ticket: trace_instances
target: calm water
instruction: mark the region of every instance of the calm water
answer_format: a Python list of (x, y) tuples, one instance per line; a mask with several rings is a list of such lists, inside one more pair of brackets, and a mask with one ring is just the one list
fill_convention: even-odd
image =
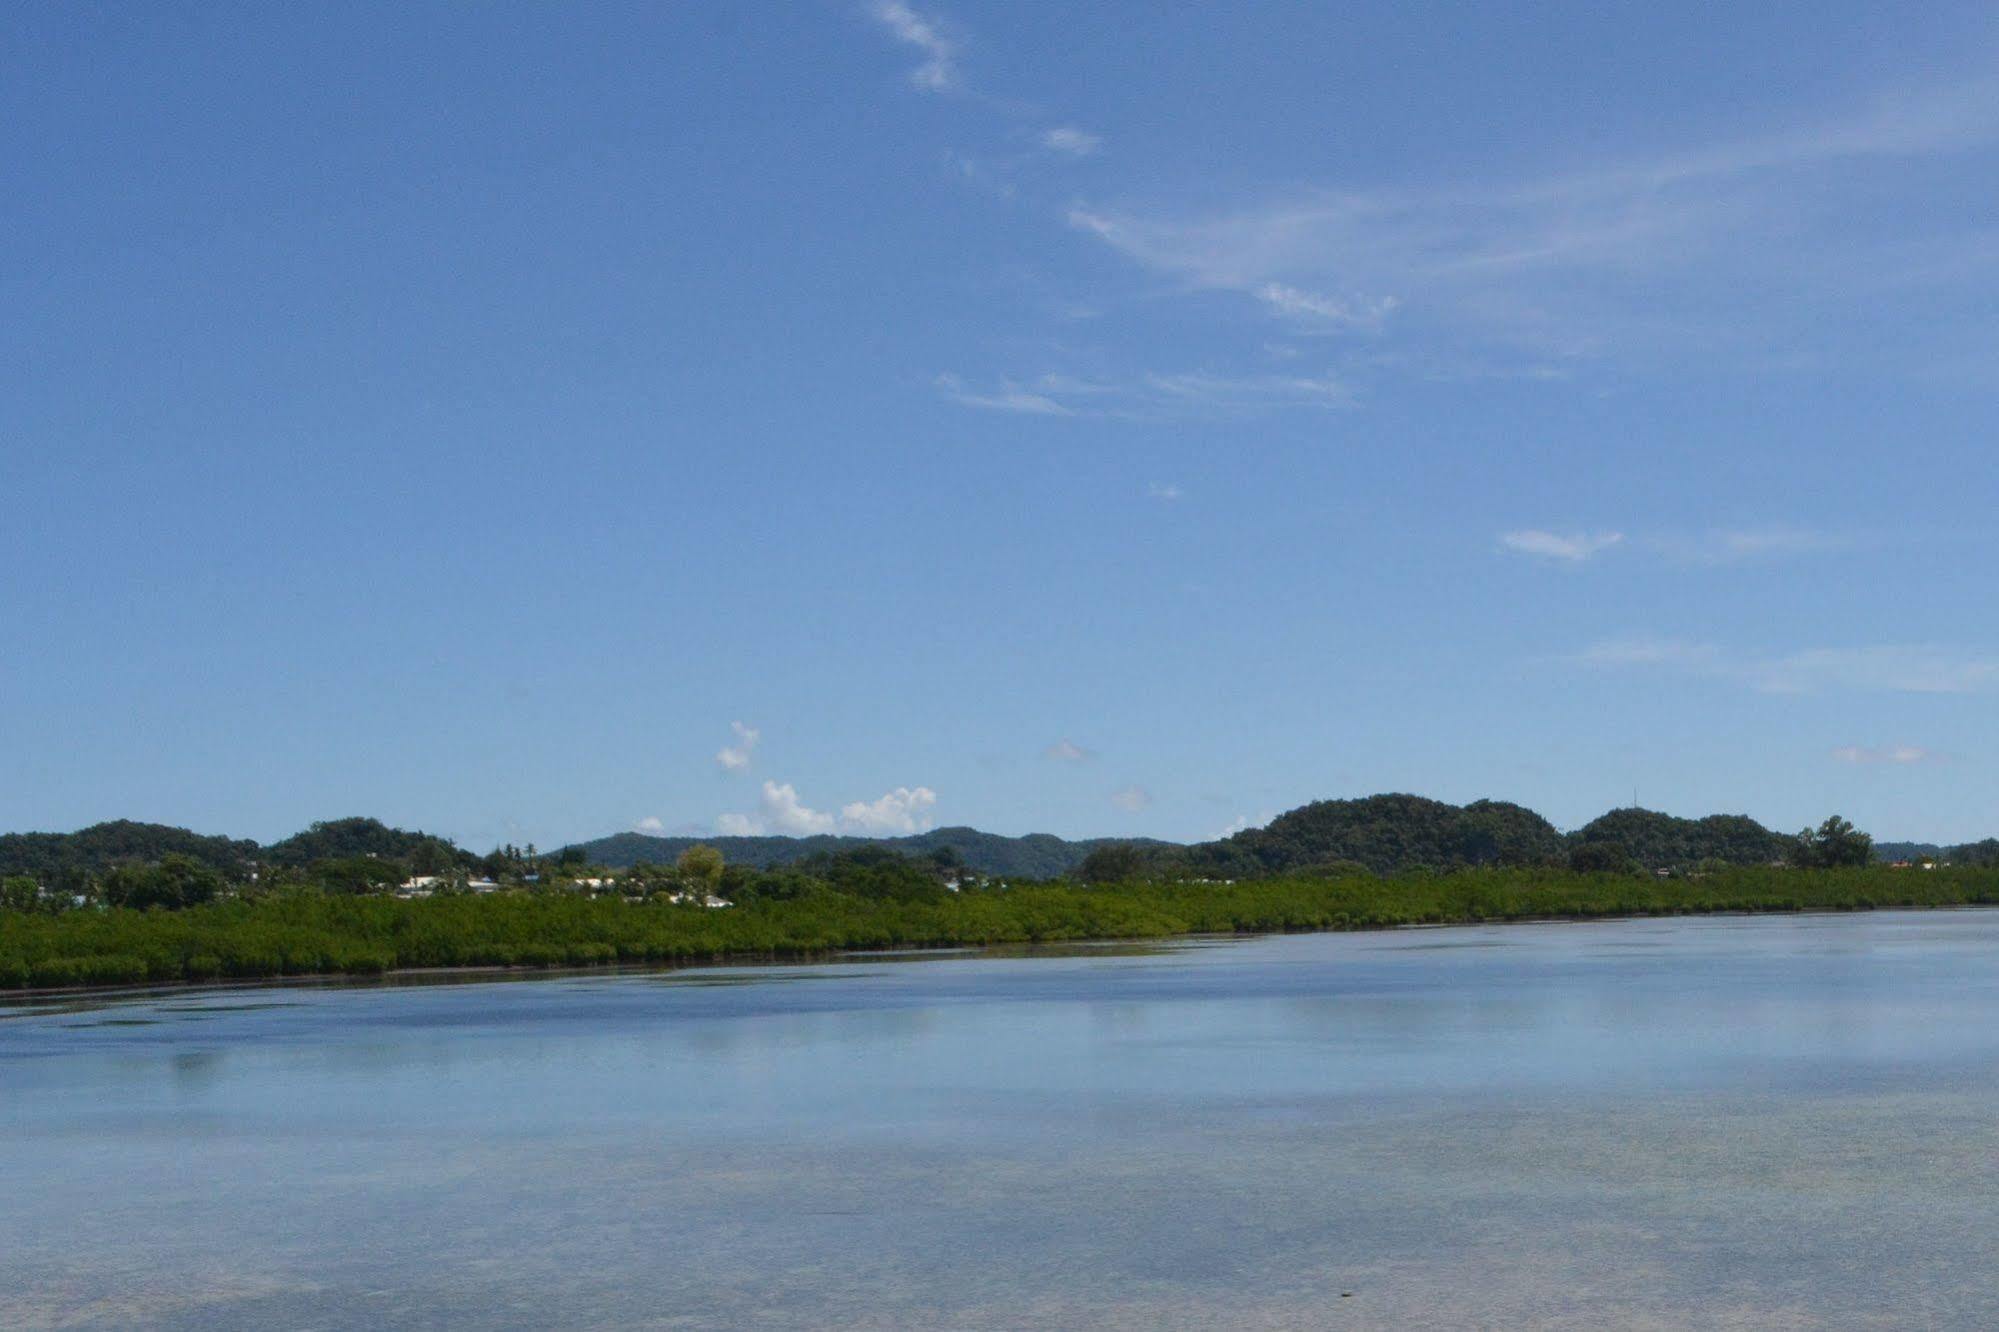
[(237, 989), (52, 1008), (0, 1008), (0, 1327), (765, 1327), (1999, 1327), (1999, 913), (1957, 912), (1532, 926), (1260, 939), (1032, 957), (959, 956), (412, 987)]

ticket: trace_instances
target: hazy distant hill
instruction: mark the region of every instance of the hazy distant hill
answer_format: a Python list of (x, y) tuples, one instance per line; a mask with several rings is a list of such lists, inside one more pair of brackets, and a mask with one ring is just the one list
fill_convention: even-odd
[[(1052, 878), (1070, 871), (1098, 846), (1134, 839), (1095, 839), (1071, 841), (1043, 833), (1012, 837), (983, 832), (969, 827), (947, 827), (905, 837), (873, 838), (824, 835), (799, 838), (778, 836), (740, 837), (662, 837), (636, 833), (623, 833), (576, 845), (589, 862), (623, 868), (642, 861), (670, 865), (686, 848), (700, 843), (718, 848), (729, 862), (767, 868), (792, 863), (811, 855), (871, 845), (887, 846), (910, 856), (926, 856), (945, 846), (955, 851), (964, 865), (981, 873), (1032, 878)], [(1135, 838), (1138, 845), (1166, 847), (1174, 844)]]
[(1930, 859), (1961, 865), (1984, 865), (1999, 864), (1999, 839), (1988, 839), (1978, 842), (1952, 845), (1912, 842), (1875, 842), (1874, 851), (1876, 860), (1891, 862)]

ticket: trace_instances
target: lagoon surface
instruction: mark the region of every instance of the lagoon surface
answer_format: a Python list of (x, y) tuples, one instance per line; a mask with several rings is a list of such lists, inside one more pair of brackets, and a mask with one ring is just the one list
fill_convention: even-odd
[(1520, 925), (987, 954), (875, 956), (829, 963), (433, 984), (232, 988), (0, 1008), (0, 1326), (221, 1328), (536, 1327), (1999, 1327), (1999, 911)]

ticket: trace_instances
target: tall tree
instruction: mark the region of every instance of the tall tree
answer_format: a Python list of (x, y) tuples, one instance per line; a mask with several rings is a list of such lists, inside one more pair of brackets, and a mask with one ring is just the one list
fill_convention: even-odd
[(1840, 816), (1834, 814), (1815, 829), (1806, 828), (1798, 836), (1790, 853), (1794, 865), (1805, 868), (1830, 868), (1864, 866), (1871, 862), (1873, 840), (1871, 836), (1856, 829), (1852, 823)]

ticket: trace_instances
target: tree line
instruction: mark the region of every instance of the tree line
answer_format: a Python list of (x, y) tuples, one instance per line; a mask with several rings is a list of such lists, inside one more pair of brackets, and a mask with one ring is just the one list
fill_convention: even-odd
[[(429, 833), (391, 828), (372, 818), (323, 822), (269, 846), (144, 824), (109, 823), (68, 835), (14, 834), (0, 839), (0, 905), (47, 910), (87, 907), (182, 909), (225, 898), (260, 898), (300, 891), (347, 895), (385, 894), (418, 882), (424, 895), (499, 889), (576, 889), (638, 897), (694, 891), (687, 865), (713, 855), (723, 867), (701, 891), (729, 898), (801, 896), (820, 887), (854, 895), (922, 898), (957, 880), (993, 876), (949, 841), (928, 842), (922, 855), (907, 855), (901, 842), (812, 838), (811, 849), (772, 869), (728, 863), (714, 846), (689, 842), (670, 865), (640, 860), (623, 868), (592, 863), (578, 845), (545, 856), (532, 845), (506, 845), (480, 856)], [(1525, 807), (1491, 800), (1458, 806), (1406, 794), (1302, 805), (1262, 827), (1202, 845), (1099, 841), (1069, 869), (1053, 876), (1098, 883), (1135, 879), (1220, 881), (1303, 874), (1446, 872), (1495, 867), (1565, 867), (1582, 873), (1707, 872), (1729, 867), (1783, 864), (1812, 869), (1868, 863), (1871, 839), (1837, 816), (1794, 837), (1781, 837), (1742, 815), (1691, 820), (1639, 809), (1616, 810), (1567, 835)]]
[[(365, 975), (416, 967), (570, 967), (814, 956), (846, 949), (1157, 937), (1194, 933), (1338, 930), (1527, 919), (1999, 904), (1999, 868), (1948, 868), (1920, 874), (1886, 868), (1736, 868), (1680, 877), (1543, 868), (1497, 868), (1383, 876), (1357, 869), (1322, 875), (1288, 875), (1227, 883), (1137, 879), (1108, 884), (961, 881), (958, 891), (910, 858), (765, 872), (694, 854), (691, 860), (646, 873), (679, 888), (637, 896), (521, 887), (485, 896), (450, 893), (419, 899), (295, 890), (264, 896), (218, 896), (174, 909), (118, 907), (58, 913), (0, 910), (0, 988), (85, 986), (333, 974)], [(737, 893), (733, 908), (714, 911), (690, 884)]]

